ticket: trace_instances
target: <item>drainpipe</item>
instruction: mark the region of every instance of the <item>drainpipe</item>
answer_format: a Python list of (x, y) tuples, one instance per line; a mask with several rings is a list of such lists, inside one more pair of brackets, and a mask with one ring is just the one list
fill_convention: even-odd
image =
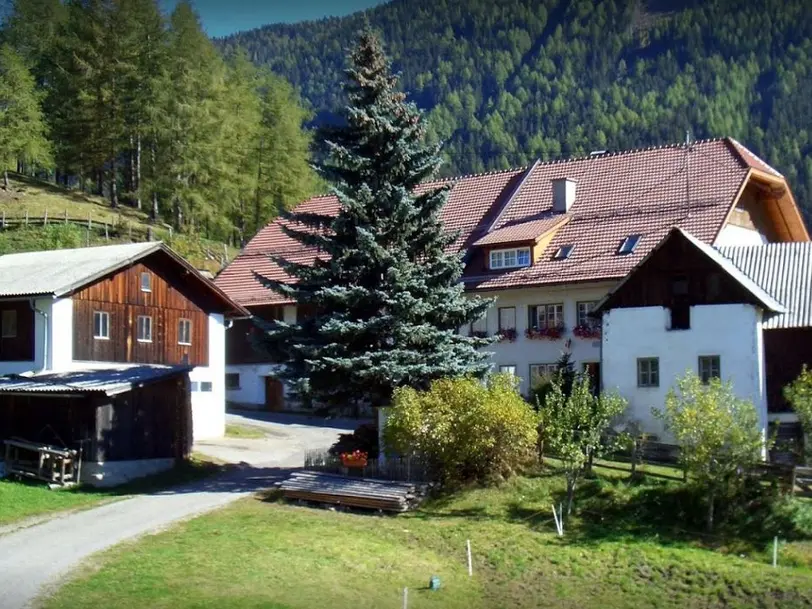
[[(44, 321), (43, 363), (39, 372), (45, 371), (48, 367), (48, 343), (49, 319), (48, 314), (36, 307), (34, 299), (29, 299), (29, 305), (32, 311), (42, 316)], [(36, 325), (34, 334), (36, 340)], [(35, 343), (35, 351), (36, 349), (36, 341)]]

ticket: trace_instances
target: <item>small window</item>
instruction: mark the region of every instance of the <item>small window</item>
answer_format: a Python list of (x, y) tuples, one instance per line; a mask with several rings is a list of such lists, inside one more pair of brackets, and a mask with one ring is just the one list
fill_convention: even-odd
[(109, 312), (94, 311), (94, 339), (106, 340), (110, 338), (110, 333)]
[(212, 392), (213, 390), (213, 386), (212, 382), (202, 381), (204, 382), (200, 382), (200, 391), (203, 392)]
[(17, 338), (17, 310), (4, 310), (2, 313), (2, 318), (0, 322), (0, 338)]
[(240, 389), (240, 373), (225, 373), (225, 381), (226, 389), (231, 390)]
[(514, 376), (516, 375), (516, 366), (514, 365), (500, 365), (499, 368), (499, 372), (502, 373), (508, 373)]
[(720, 356), (716, 355), (710, 356), (699, 356), (698, 361), (698, 371), (701, 381), (705, 384), (709, 383), (711, 378), (721, 378), (720, 369)]
[(630, 254), (634, 252), (638, 244), (642, 237), (642, 234), (634, 234), (626, 237), (620, 246), (618, 250), (618, 254)]
[(690, 319), (691, 319), (690, 310), (690, 305), (686, 302), (678, 302), (669, 307), (671, 321), (669, 330), (689, 330), (691, 326)]
[(535, 387), (540, 382), (547, 378), (552, 377), (556, 372), (558, 367), (556, 363), (543, 363), (539, 364), (530, 364), (529, 368), (530, 376), (530, 386)]
[(515, 330), (516, 326), (516, 307), (502, 307), (498, 309), (499, 325), (499, 330)]
[(659, 387), (659, 358), (637, 358), (638, 387)]
[(178, 326), (178, 344), (183, 345), (192, 345), (192, 327), (191, 320), (187, 319), (179, 319)]
[(193, 392), (199, 392), (200, 390), (200, 383), (196, 381), (191, 381), (190, 384), (190, 391)]
[(146, 316), (138, 316), (137, 321), (137, 340), (140, 342), (152, 342), (152, 317)]
[(531, 329), (549, 329), (562, 327), (564, 322), (563, 313), (563, 303), (554, 303), (550, 304), (531, 306), (529, 310), (529, 317), (528, 322)]
[(559, 248), (554, 256), (554, 259), (561, 260), (568, 259), (571, 255), (574, 249), (575, 245), (573, 244), (567, 244)]
[(496, 250), (490, 251), (490, 269), (524, 267), (530, 266), (530, 248), (520, 248), (516, 249)]
[(596, 301), (577, 302), (577, 325), (582, 326), (597, 326), (599, 321), (589, 315), (596, 305)]
[(142, 292), (151, 292), (151, 274), (148, 272), (142, 272), (140, 276), (140, 284)]

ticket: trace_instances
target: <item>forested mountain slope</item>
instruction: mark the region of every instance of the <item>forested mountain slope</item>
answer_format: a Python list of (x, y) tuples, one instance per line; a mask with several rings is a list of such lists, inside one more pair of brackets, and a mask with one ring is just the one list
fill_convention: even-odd
[(317, 112), (316, 122), (328, 121), (341, 100), (339, 85), (347, 46), (366, 19), (383, 34), (396, 66), (403, 74), (403, 86), (430, 115), (434, 134), (446, 141), (447, 173), (464, 173), (524, 164), (536, 158), (548, 159), (584, 154), (597, 149), (613, 150), (683, 141), (688, 129), (694, 138), (730, 135), (746, 144), (787, 176), (798, 200), (812, 220), (812, 143), (809, 136), (812, 113), (812, 14), (805, 0), (755, 0), (745, 3), (728, 0), (581, 0), (396, 0), (361, 14), (293, 25), (276, 25), (238, 34), (218, 43), (225, 48), (244, 46), (253, 62), (267, 65), (298, 87)]

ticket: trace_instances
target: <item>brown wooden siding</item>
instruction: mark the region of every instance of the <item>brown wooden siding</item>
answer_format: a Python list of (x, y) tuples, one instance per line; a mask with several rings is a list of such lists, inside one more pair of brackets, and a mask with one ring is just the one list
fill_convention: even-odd
[(783, 388), (797, 378), (804, 364), (812, 367), (812, 328), (793, 328), (791, 329), (772, 329), (764, 331), (764, 346), (766, 377), (766, 386), (769, 412), (788, 412), (792, 409), (783, 396)]
[[(265, 363), (269, 362), (269, 358), (259, 352), (253, 347), (252, 336), (258, 329), (254, 322), (248, 319), (235, 320), (232, 326), (226, 330), (226, 363), (230, 365)], [(265, 306), (252, 308), (250, 313), (264, 320), (283, 319), (283, 306)]]
[[(737, 282), (719, 268), (684, 237), (675, 234), (658, 250), (611, 296), (606, 304), (607, 308), (621, 308), (655, 306), (671, 307), (678, 305), (690, 306), (715, 304), (756, 303), (755, 298)], [(682, 293), (675, 293), (675, 285), (680, 281), (683, 287)]]
[(17, 334), (15, 338), (0, 338), (0, 361), (33, 361), (35, 357), (35, 314), (27, 301), (14, 301), (10, 302), (0, 302), (0, 312), (10, 310), (16, 311)]
[[(208, 365), (208, 315), (175, 286), (174, 278), (166, 276), (157, 266), (138, 263), (73, 294), (74, 307), (73, 352), (75, 360), (131, 363)], [(110, 313), (110, 339), (95, 339), (93, 317), (96, 310)], [(152, 316), (152, 342), (137, 341), (137, 316)], [(178, 345), (178, 328), (180, 319), (189, 319), (192, 324), (191, 345)], [(151, 284), (149, 293), (141, 290), (141, 272), (150, 272)]]

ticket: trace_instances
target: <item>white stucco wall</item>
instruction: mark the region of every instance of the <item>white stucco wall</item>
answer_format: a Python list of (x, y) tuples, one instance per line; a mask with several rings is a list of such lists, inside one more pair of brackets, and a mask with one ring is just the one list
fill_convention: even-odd
[[(573, 336), (572, 329), (577, 323), (577, 303), (602, 299), (614, 284), (605, 282), (571, 286), (557, 286), (509, 290), (493, 293), (482, 293), (482, 297), (496, 297), (496, 301), (487, 313), (487, 329), (489, 336), (498, 332), (498, 308), (516, 306), (517, 338), (515, 342), (498, 342), (486, 348), (491, 353), (495, 371), (502, 365), (516, 365), (516, 375), (521, 379), (520, 388), (523, 393), (529, 391), (530, 364), (553, 364), (561, 357), (567, 339), (571, 339), (572, 358), (578, 371), (583, 363), (600, 361), (600, 340), (583, 339)], [(529, 317), (529, 307), (537, 305), (563, 303), (564, 323), (567, 329), (560, 341), (529, 339), (525, 336)]]
[(73, 303), (71, 298), (55, 299), (52, 304), (49, 318), (48, 369), (55, 371), (70, 370), (73, 364)]
[(717, 247), (732, 246), (763, 245), (768, 240), (756, 230), (738, 226), (727, 224), (722, 230), (713, 245)]
[[(190, 381), (196, 384), (197, 390), (193, 390), (191, 396), (193, 427), (193, 437), (195, 441), (210, 438), (222, 437), (225, 432), (225, 384), (224, 380), (225, 370), (225, 322), (222, 314), (210, 314), (209, 319), (209, 365), (205, 367), (195, 367), (189, 374)], [(212, 391), (208, 392), (200, 391), (202, 382), (212, 382)]]
[[(688, 369), (698, 373), (698, 356), (719, 355), (722, 380), (731, 381), (737, 395), (753, 401), (759, 413), (762, 428), (766, 430), (767, 412), (764, 377), (764, 367), (760, 310), (751, 305), (733, 304), (729, 305), (708, 305), (691, 307), (690, 330), (669, 330), (670, 312), (662, 307), (618, 308), (605, 313), (603, 317), (602, 346), (603, 364), (602, 368), (603, 386), (604, 390), (616, 390), (630, 402), (626, 417), (639, 423), (646, 431), (664, 436), (661, 422), (653, 417), (652, 407), (662, 408), (669, 389)], [(637, 358), (659, 357), (659, 387), (643, 388), (637, 386)]]

